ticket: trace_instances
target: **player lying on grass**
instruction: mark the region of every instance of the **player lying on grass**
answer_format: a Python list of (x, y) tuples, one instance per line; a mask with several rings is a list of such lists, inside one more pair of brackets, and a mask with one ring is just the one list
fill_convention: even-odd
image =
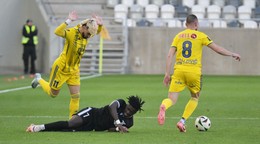
[(68, 121), (59, 121), (46, 124), (36, 125), (32, 124), (28, 127), (26, 131), (28, 132), (51, 131), (103, 131), (107, 130), (110, 132), (128, 132), (128, 129), (133, 126), (133, 116), (137, 111), (141, 112), (143, 110), (142, 107), (145, 102), (140, 97), (136, 96), (130, 96), (127, 98), (129, 104), (125, 104), (127, 103), (122, 99), (115, 100), (109, 105), (99, 108), (91, 107), (87, 107), (79, 111), (78, 113), (74, 114), (72, 118)]

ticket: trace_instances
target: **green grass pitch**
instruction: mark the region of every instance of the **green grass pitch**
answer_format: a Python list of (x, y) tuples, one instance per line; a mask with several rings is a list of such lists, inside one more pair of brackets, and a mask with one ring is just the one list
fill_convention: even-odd
[[(176, 125), (182, 114), (184, 108), (190, 97), (188, 90), (186, 88), (180, 95), (177, 104), (171, 107), (166, 113), (166, 120), (165, 125), (161, 126), (157, 125), (157, 115), (161, 101), (166, 98), (168, 89), (162, 85), (163, 75), (106, 75), (94, 78), (81, 80), (81, 95), (80, 108), (91, 106), (100, 107), (110, 103), (113, 100), (119, 98), (125, 98), (130, 95), (138, 95), (145, 100), (144, 111), (135, 115), (135, 124), (127, 134), (100, 132), (52, 132), (26, 133), (25, 130), (30, 123), (41, 124), (68, 119), (68, 107), (70, 98), (67, 86), (64, 85), (58, 97), (53, 99), (49, 97), (42, 91), (41, 86), (35, 89), (27, 88), (21, 90), (6, 92), (2, 92), (4, 90), (30, 86), (32, 78), (27, 78), (10, 82), (6, 81), (6, 76), (0, 76), (0, 144), (121, 144), (125, 143), (130, 144), (246, 144), (256, 144), (260, 142), (260, 76), (203, 76), (203, 85), (199, 105), (191, 117), (187, 122), (187, 133), (181, 133), (177, 130)], [(195, 118), (200, 115), (204, 115), (209, 117), (212, 123), (211, 128), (206, 132), (200, 132), (196, 130), (194, 124)]]

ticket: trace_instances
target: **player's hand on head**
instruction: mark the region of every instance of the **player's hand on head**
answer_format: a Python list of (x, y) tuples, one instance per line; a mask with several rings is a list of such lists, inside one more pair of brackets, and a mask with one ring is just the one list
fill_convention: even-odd
[(72, 21), (74, 21), (78, 19), (78, 15), (76, 11), (74, 10), (70, 12), (68, 16), (68, 20), (69, 19)]
[(92, 14), (92, 19), (93, 17), (96, 21), (98, 25), (103, 25), (103, 21), (102, 18), (95, 14)]

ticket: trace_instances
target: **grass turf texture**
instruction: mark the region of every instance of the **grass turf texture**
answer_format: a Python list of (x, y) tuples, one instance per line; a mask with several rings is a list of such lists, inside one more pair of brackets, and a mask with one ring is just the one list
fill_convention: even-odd
[[(180, 95), (177, 104), (169, 109), (166, 113), (166, 120), (165, 125), (161, 126), (157, 125), (157, 115), (161, 101), (167, 97), (167, 88), (162, 85), (163, 75), (108, 75), (81, 81), (81, 95), (80, 108), (91, 106), (100, 107), (110, 103), (113, 99), (122, 98), (126, 100), (127, 96), (137, 94), (145, 100), (144, 111), (135, 115), (135, 125), (131, 128), (129, 133), (125, 134), (102, 132), (51, 132), (29, 133), (25, 132), (26, 127), (32, 123), (39, 124), (47, 123), (62, 120), (68, 120), (69, 91), (66, 85), (64, 85), (58, 97), (53, 99), (47, 96), (40, 87), (33, 89), (28, 89), (4, 93), (0, 93), (0, 144), (43, 144), (56, 143), (69, 144), (73, 143), (82, 144), (120, 144), (124, 143), (135, 144), (166, 144), (171, 143), (184, 144), (199, 144), (203, 143), (212, 144), (227, 144), (234, 143), (238, 144), (253, 143), (259, 143), (260, 139), (260, 99), (258, 91), (260, 87), (260, 76), (203, 76), (203, 86), (198, 107), (191, 117), (187, 122), (187, 133), (180, 133), (176, 128), (176, 124), (182, 115), (185, 105), (190, 97), (187, 88)], [(10, 89), (29, 85), (32, 79), (28, 78), (10, 82), (5, 81), (6, 77), (0, 76), (0, 90)], [(204, 115), (209, 117), (212, 123), (211, 128), (206, 132), (201, 132), (197, 131), (194, 125), (195, 118), (200, 115)]]

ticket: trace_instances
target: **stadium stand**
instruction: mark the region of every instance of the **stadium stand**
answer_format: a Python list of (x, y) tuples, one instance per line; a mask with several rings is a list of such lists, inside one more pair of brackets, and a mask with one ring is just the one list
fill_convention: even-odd
[(213, 0), (212, 3), (213, 5), (217, 5), (221, 7), (221, 8), (225, 6), (225, 0)]
[(239, 28), (241, 24), (237, 21), (239, 20), (233, 20), (227, 23), (227, 25), (228, 27), (233, 28)]
[(182, 22), (180, 20), (176, 19), (171, 19), (173, 20), (168, 21), (168, 27), (176, 28), (175, 27), (181, 28), (182, 26)]
[(127, 5), (121, 4), (119, 4), (115, 6), (114, 11), (114, 17), (116, 22), (122, 23), (124, 20), (125, 19), (128, 17), (128, 9)]
[(118, 3), (119, 5), (119, 0), (107, 0), (107, 7), (112, 8), (114, 8)]
[(164, 4), (166, 5), (162, 5), (161, 8), (161, 18), (165, 21), (167, 22), (168, 21), (174, 18), (175, 10), (174, 6), (169, 4)]
[(256, 0), (243, 0), (243, 5), (246, 6), (251, 7), (249, 8), (254, 9), (256, 6)]
[(146, 7), (148, 4), (149, 6), (149, 0), (136, 0), (136, 4), (141, 5), (139, 6)]
[(153, 26), (158, 27), (165, 27), (166, 25), (166, 24), (162, 19), (158, 18), (156, 19), (152, 22), (153, 24)]
[(143, 27), (147, 27), (152, 25), (152, 22), (149, 21), (144, 18), (142, 19), (135, 24), (138, 26)]
[(235, 18), (236, 20), (237, 10), (236, 12), (236, 7), (232, 5), (227, 5), (223, 7), (223, 11), (222, 14), (224, 19), (228, 22), (230, 22), (234, 20)]
[(151, 4), (156, 4), (154, 5), (160, 6), (164, 5), (164, 0), (151, 0)]
[(239, 6), (238, 9), (238, 17), (240, 22), (242, 23), (246, 20), (250, 20), (251, 18), (251, 14), (252, 12), (250, 7), (242, 5), (243, 6)]
[(240, 0), (226, 0), (227, 4), (225, 5), (233, 5), (234, 7), (238, 7), (242, 5), (242, 1)]
[(176, 7), (175, 8), (175, 17), (182, 18), (186, 18), (189, 13), (190, 9), (189, 7), (181, 5), (180, 5)]
[(210, 4), (210, 0), (197, 0), (197, 4), (204, 7), (205, 8), (209, 6)]
[(142, 19), (143, 17), (144, 10), (142, 9), (144, 9), (141, 5), (137, 4), (135, 4), (131, 6), (130, 9), (130, 18), (135, 20), (138, 21)]
[(204, 19), (205, 18), (205, 14), (206, 12), (204, 7), (200, 5), (193, 5), (191, 9), (191, 12), (197, 16), (199, 20), (200, 19)]
[(130, 27), (136, 27), (136, 20), (132, 19), (127, 19), (127, 26)]
[(145, 18), (148, 19), (150, 20), (148, 21), (153, 21), (159, 17), (159, 6), (158, 6), (154, 4), (150, 4), (146, 6), (145, 9)]
[(195, 0), (182, 0), (182, 5), (185, 6), (189, 7), (190, 9), (194, 4), (195, 6)]
[(249, 28), (254, 29), (258, 28), (258, 26), (257, 22), (256, 22), (252, 20), (246, 20), (248, 21), (244, 21), (243, 26), (245, 28)]
[(170, 4), (174, 6), (175, 7), (180, 6), (178, 5), (182, 5), (182, 4), (181, 0), (165, 0), (165, 4)]
[(130, 7), (134, 4), (134, 0), (121, 0), (121, 4), (125, 5), (129, 7)]
[(207, 7), (207, 18), (210, 20), (216, 20), (220, 19), (221, 13), (221, 7), (217, 5), (211, 5)]
[(216, 20), (212, 22), (213, 29), (214, 28), (227, 28), (227, 24), (226, 21), (220, 20)]

